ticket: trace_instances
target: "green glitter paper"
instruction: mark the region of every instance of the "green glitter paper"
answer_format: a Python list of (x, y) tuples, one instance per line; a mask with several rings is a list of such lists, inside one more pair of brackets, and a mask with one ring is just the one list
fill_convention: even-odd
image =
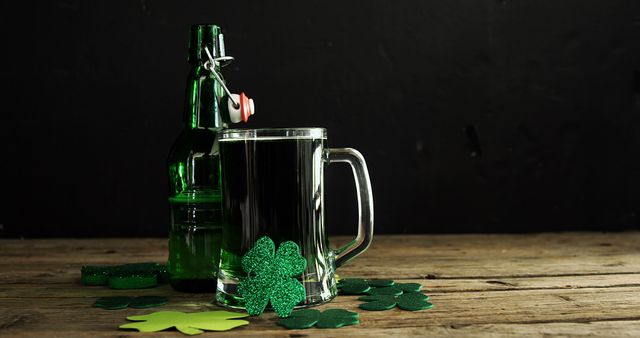
[(280, 317), (287, 317), (296, 305), (306, 299), (306, 291), (302, 283), (293, 277), (300, 275), (306, 268), (306, 260), (301, 256), (299, 246), (291, 241), (282, 242), (276, 252), (275, 245), (271, 239), (265, 236), (259, 239), (253, 248), (243, 256), (242, 261), (243, 270), (249, 275), (238, 284), (238, 291), (244, 299), (247, 312), (252, 315), (258, 315), (263, 312), (269, 302)]
[[(110, 266), (83, 266), (81, 269), (81, 280), (84, 285), (106, 285), (113, 288), (123, 289), (140, 288), (145, 288), (155, 286), (160, 282), (164, 283), (168, 282), (168, 276), (166, 266), (156, 263), (146, 262), (148, 263), (138, 263)], [(153, 274), (154, 278), (150, 278)]]
[(277, 324), (290, 329), (306, 329), (314, 326), (318, 328), (339, 328), (345, 326), (359, 324), (359, 316), (357, 313), (348, 311), (343, 309), (328, 309), (321, 313), (320, 311), (313, 309), (306, 309), (292, 312), (290, 316), (279, 320)]
[(92, 286), (99, 285), (107, 285), (107, 283), (112, 267), (106, 266), (83, 266), (81, 269), (81, 280), (84, 285), (88, 285)]
[(145, 275), (157, 275), (162, 273), (162, 271), (166, 271), (165, 266), (157, 263), (152, 263), (148, 262), (146, 263), (135, 263), (120, 265), (112, 266), (111, 269), (110, 276), (122, 276)]
[(147, 288), (157, 286), (157, 279), (156, 275), (134, 275), (132, 276), (113, 276), (109, 277), (108, 282), (108, 286), (113, 289), (136, 289)]

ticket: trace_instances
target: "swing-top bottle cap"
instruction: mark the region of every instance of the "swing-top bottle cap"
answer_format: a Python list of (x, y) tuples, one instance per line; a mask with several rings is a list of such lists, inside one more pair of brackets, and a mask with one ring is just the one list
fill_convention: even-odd
[(237, 123), (241, 121), (246, 122), (248, 121), (249, 117), (255, 113), (255, 107), (253, 99), (247, 97), (243, 91), (239, 94), (231, 94), (233, 98), (238, 104), (237, 109), (234, 105), (233, 101), (229, 97), (228, 102), (228, 110), (230, 119), (232, 123)]
[(225, 56), (224, 40), (221, 28), (214, 24), (197, 24), (191, 26), (190, 30), (188, 62), (195, 62), (206, 61), (208, 58), (204, 49), (207, 45), (214, 58)]

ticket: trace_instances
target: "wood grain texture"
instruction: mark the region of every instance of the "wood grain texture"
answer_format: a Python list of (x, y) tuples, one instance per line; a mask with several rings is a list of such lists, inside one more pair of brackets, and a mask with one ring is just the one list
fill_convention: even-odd
[[(422, 284), (436, 306), (433, 310), (410, 312), (397, 309), (381, 312), (369, 312), (358, 309), (357, 296), (341, 296), (320, 308), (337, 307), (360, 312), (361, 325), (334, 330), (286, 330), (275, 325), (275, 316), (270, 313), (250, 319), (251, 325), (223, 333), (205, 333), (221, 337), (320, 337), (471, 336), (640, 336), (640, 232), (621, 233), (575, 233), (512, 235), (450, 235), (378, 236), (365, 254), (337, 271), (344, 277), (383, 277)], [(129, 315), (149, 313), (149, 309), (109, 311), (90, 307), (96, 297), (112, 295), (162, 295), (170, 298), (170, 303), (162, 309), (188, 311), (219, 309), (210, 302), (214, 295), (177, 293), (166, 285), (151, 289), (126, 291), (79, 285), (79, 267), (84, 264), (112, 264), (147, 261), (163, 262), (166, 258), (166, 239), (121, 239), (61, 240), (0, 240), (0, 336), (23, 337), (136, 337), (144, 334), (116, 329)], [(181, 337), (177, 331), (167, 331), (153, 335), (160, 337)], [(346, 242), (347, 238), (336, 238), (336, 243)]]

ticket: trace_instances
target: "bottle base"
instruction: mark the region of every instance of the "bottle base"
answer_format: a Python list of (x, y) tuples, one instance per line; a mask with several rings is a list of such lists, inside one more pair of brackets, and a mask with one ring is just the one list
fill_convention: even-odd
[(216, 284), (217, 280), (213, 278), (208, 279), (174, 279), (170, 280), (170, 284), (174, 290), (182, 292), (193, 293), (216, 293)]
[(216, 303), (221, 306), (236, 309), (245, 309), (245, 302), (243, 298), (236, 294), (230, 293), (225, 292), (219, 289), (218, 289), (216, 293)]

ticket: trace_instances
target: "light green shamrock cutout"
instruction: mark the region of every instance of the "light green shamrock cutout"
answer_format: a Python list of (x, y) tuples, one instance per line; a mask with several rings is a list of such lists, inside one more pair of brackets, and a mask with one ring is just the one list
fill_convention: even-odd
[(203, 330), (214, 331), (226, 331), (241, 326), (249, 324), (247, 320), (230, 320), (249, 316), (247, 314), (224, 311), (212, 311), (192, 313), (186, 313), (174, 311), (161, 311), (145, 315), (137, 316), (130, 316), (126, 319), (139, 322), (125, 324), (120, 326), (121, 329), (136, 329), (141, 332), (153, 332), (165, 330), (174, 327), (181, 332), (188, 335), (194, 335), (203, 333)]
[(247, 312), (252, 315), (258, 315), (262, 313), (269, 302), (280, 317), (288, 317), (296, 305), (306, 298), (306, 290), (302, 283), (293, 277), (300, 275), (306, 268), (306, 260), (301, 256), (299, 246), (291, 241), (282, 242), (276, 252), (274, 242), (266, 236), (259, 239), (253, 248), (242, 257), (242, 266), (247, 275), (245, 279), (239, 283), (238, 290), (244, 299)]

